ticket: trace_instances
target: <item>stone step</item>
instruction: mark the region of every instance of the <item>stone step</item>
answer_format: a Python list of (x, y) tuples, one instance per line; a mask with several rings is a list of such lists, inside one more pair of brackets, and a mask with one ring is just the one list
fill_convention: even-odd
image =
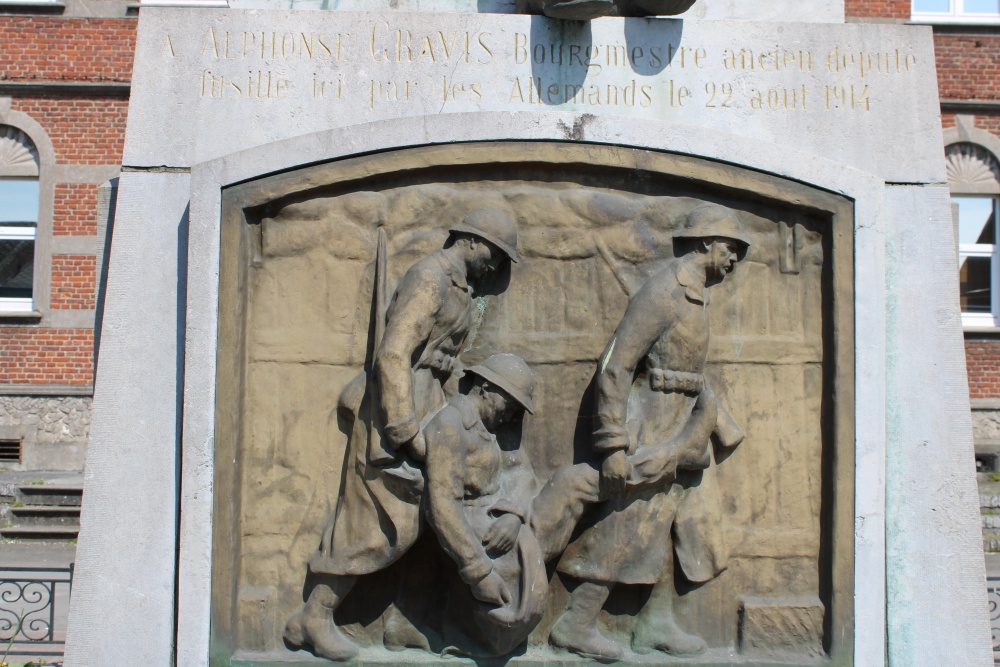
[(82, 502), (83, 487), (79, 485), (68, 485), (22, 484), (17, 487), (16, 496), (19, 501), (29, 506), (80, 506)]
[(77, 538), (80, 527), (70, 526), (25, 526), (23, 527), (14, 527), (0, 528), (0, 537), (7, 539), (38, 540), (72, 540)]
[(70, 526), (80, 528), (80, 506), (61, 506), (37, 505), (35, 506), (10, 507), (8, 511), (8, 521), (18, 527), (31, 526)]

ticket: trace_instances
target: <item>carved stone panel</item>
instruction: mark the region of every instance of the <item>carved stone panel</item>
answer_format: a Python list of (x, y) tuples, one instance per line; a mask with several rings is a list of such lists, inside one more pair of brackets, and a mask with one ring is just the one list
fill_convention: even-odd
[(667, 664), (681, 656), (694, 664), (792, 661), (798, 664), (851, 664), (853, 616), (853, 377), (852, 204), (845, 199), (782, 179), (689, 157), (601, 146), (514, 142), (417, 148), (314, 166), (233, 187), (224, 194), (220, 311), (212, 632), (217, 658), (243, 664), (325, 661), (408, 664), (467, 658), (529, 663), (586, 661)]

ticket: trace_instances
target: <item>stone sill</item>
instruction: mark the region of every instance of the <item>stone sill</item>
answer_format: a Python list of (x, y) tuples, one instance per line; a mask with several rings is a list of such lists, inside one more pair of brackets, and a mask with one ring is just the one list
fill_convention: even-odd
[(64, 4), (60, 2), (49, 2), (45, 0), (34, 1), (30, 0), (18, 0), (11, 2), (0, 0), (0, 14), (60, 14), (64, 13), (66, 8)]
[(0, 311), (0, 320), (23, 320), (36, 322), (42, 319), (43, 316), (41, 312), (37, 311)]
[(74, 396), (89, 397), (93, 396), (93, 385), (26, 385), (0, 384), (0, 396)]

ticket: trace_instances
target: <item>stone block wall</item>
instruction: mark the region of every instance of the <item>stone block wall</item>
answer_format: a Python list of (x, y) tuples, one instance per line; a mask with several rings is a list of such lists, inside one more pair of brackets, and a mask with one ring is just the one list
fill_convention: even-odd
[(0, 469), (63, 471), (82, 470), (90, 425), (91, 397), (0, 396), (0, 439), (20, 439), (22, 443), (22, 462), (18, 465), (0, 462)]

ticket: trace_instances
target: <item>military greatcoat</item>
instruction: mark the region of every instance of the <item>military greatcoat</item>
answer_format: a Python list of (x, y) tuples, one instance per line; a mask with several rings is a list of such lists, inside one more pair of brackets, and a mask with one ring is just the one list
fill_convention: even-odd
[[(703, 277), (698, 276), (681, 257), (649, 280), (633, 298), (600, 360), (596, 378), (596, 416), (595, 449), (603, 455), (624, 449), (629, 455), (660, 445), (681, 431), (691, 416), (698, 392), (691, 389), (704, 371), (709, 337), (708, 294)], [(711, 467), (690, 484), (670, 477), (628, 487), (625, 493), (598, 504), (583, 523), (584, 530), (570, 544), (558, 564), (559, 571), (585, 580), (648, 585), (658, 581), (671, 541), (684, 574), (692, 581), (708, 581), (725, 568), (727, 556), (722, 534), (718, 494), (712, 486), (715, 469)]]
[(399, 466), (385, 468), (372, 465), (369, 459), (369, 440), (375, 437), (387, 439), (394, 448), (412, 439), (421, 427), (446, 401), (444, 386), (451, 383), (457, 357), (473, 325), (473, 299), (465, 265), (453, 259), (447, 251), (441, 249), (416, 263), (403, 277), (387, 311), (385, 331), (373, 370), (355, 376), (340, 396), (340, 408), (352, 422), (340, 499), (326, 526), (319, 548), (310, 561), (310, 571), (323, 574), (360, 575), (376, 572), (392, 564), (411, 547), (423, 530), (423, 479), (418, 468), (402, 474)]

